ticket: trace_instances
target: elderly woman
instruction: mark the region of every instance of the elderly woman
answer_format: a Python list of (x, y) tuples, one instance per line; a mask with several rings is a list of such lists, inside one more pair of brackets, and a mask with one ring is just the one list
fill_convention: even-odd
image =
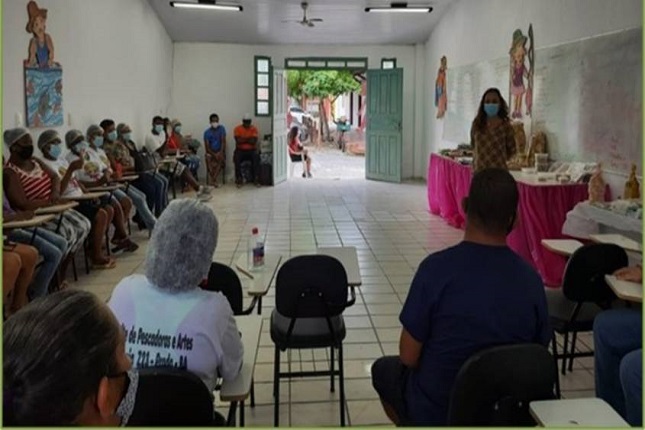
[(182, 124), (179, 119), (175, 119), (170, 122), (171, 132), (166, 145), (168, 153), (172, 153), (178, 151), (186, 154), (184, 158), (180, 161), (188, 167), (194, 177), (197, 178), (200, 164), (200, 158), (196, 155), (196, 151), (199, 146), (199, 142), (195, 140), (190, 135), (182, 136)]
[(129, 354), (137, 357), (135, 367), (167, 366), (184, 368), (198, 375), (210, 390), (214, 389), (218, 376), (228, 380), (236, 377), (242, 364), (243, 348), (229, 302), (221, 293), (202, 290), (199, 286), (207, 277), (216, 245), (218, 233), (218, 222), (211, 209), (194, 199), (173, 200), (159, 219), (149, 244), (145, 262), (145, 275), (133, 275), (124, 279), (115, 287), (108, 305), (124, 327), (137, 333), (137, 338), (128, 336), (126, 348)]

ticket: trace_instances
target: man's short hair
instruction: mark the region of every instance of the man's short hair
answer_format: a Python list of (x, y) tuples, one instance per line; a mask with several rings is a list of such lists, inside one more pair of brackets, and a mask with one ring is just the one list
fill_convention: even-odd
[(115, 125), (115, 121), (111, 119), (105, 119), (100, 122), (100, 127), (104, 129), (105, 130), (109, 127), (113, 125)]
[(219, 117), (218, 114), (214, 113), (212, 113), (209, 117), (209, 121), (211, 121), (215, 118), (217, 118), (219, 121)]
[(163, 118), (160, 116), (154, 116), (152, 120), (152, 122), (153, 124), (158, 121), (159, 121), (163, 122)]
[(469, 194), (464, 204), (468, 221), (474, 223), (478, 227), (490, 233), (497, 234), (510, 234), (516, 216), (519, 197), (515, 179), (507, 170), (498, 168), (488, 168), (475, 173), (470, 186)]

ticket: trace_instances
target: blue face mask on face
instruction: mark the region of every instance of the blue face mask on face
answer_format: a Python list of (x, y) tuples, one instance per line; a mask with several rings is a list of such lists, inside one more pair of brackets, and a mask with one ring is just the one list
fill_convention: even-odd
[(62, 148), (60, 144), (53, 144), (55, 145), (51, 145), (49, 151), (49, 155), (55, 159), (58, 159), (60, 156), (62, 152)]
[(113, 130), (107, 135), (109, 141), (114, 142), (117, 138), (117, 132)]
[(499, 109), (499, 104), (495, 103), (485, 103), (484, 106), (484, 110), (488, 117), (494, 117), (498, 115)]
[(75, 151), (80, 154), (80, 152), (87, 150), (88, 146), (89, 146), (87, 142), (83, 141), (78, 143), (74, 146)]
[(94, 138), (94, 145), (99, 148), (103, 146), (104, 140), (105, 139), (101, 136), (98, 136)]
[(155, 133), (156, 132), (158, 134), (162, 133), (164, 131), (164, 127), (163, 124), (158, 124), (154, 126)]
[(178, 125), (179, 126), (175, 126), (174, 129), (175, 133), (179, 133), (177, 134), (181, 133), (182, 127)]
[(123, 139), (127, 142), (131, 141), (132, 139), (132, 133), (130, 132), (123, 134)]

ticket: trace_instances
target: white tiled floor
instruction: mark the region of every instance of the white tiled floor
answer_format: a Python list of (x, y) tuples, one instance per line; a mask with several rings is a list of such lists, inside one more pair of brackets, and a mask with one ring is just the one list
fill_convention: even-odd
[[(315, 251), (316, 246), (332, 246), (349, 245), (357, 247), (363, 282), (355, 306), (347, 310), (345, 320), (348, 330), (345, 346), (345, 362), (348, 423), (352, 425), (379, 425), (388, 423), (370, 381), (370, 365), (379, 356), (398, 353), (399, 313), (417, 264), (428, 254), (460, 241), (463, 232), (450, 227), (442, 220), (427, 213), (427, 189), (422, 183), (390, 184), (360, 180), (332, 180), (296, 178), (276, 187), (257, 188), (248, 186), (238, 190), (231, 186), (214, 190), (214, 197), (210, 204), (219, 219), (219, 240), (214, 260), (229, 264), (246, 252), (248, 234), (254, 225), (266, 234), (267, 252), (281, 253), (285, 258)], [(338, 391), (330, 394), (328, 378), (307, 379), (281, 383), (281, 425), (302, 426), (339, 425)], [(256, 368), (256, 408), (247, 408), (247, 426), (271, 426), (273, 422), (272, 372), (273, 348), (265, 319)], [(107, 299), (117, 282), (127, 275), (143, 272), (143, 261), (148, 240), (146, 232), (136, 232), (133, 238), (142, 246), (136, 253), (118, 256), (118, 267), (110, 271), (94, 271), (89, 275), (81, 274), (78, 282), (73, 284)], [(574, 371), (561, 378), (565, 397), (593, 396), (593, 359), (576, 360)], [(294, 351), (291, 356), (292, 368), (307, 370), (323, 368), (328, 365), (328, 351)], [(273, 291), (263, 302), (262, 314), (268, 319), (273, 305)], [(582, 335), (580, 348), (585, 348), (591, 341), (589, 336)], [(282, 354), (282, 363), (287, 363), (287, 354)]]

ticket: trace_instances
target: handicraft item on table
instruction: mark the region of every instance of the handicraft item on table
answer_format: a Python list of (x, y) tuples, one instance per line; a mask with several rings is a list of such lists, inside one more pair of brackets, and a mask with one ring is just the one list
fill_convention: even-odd
[(588, 186), (589, 201), (592, 203), (604, 202), (605, 190), (605, 182), (602, 177), (602, 168), (600, 163), (598, 163), (589, 181)]
[(630, 174), (628, 180), (625, 185), (624, 194), (624, 199), (636, 199), (640, 198), (640, 188), (639, 183), (636, 177), (636, 165), (632, 163)]

